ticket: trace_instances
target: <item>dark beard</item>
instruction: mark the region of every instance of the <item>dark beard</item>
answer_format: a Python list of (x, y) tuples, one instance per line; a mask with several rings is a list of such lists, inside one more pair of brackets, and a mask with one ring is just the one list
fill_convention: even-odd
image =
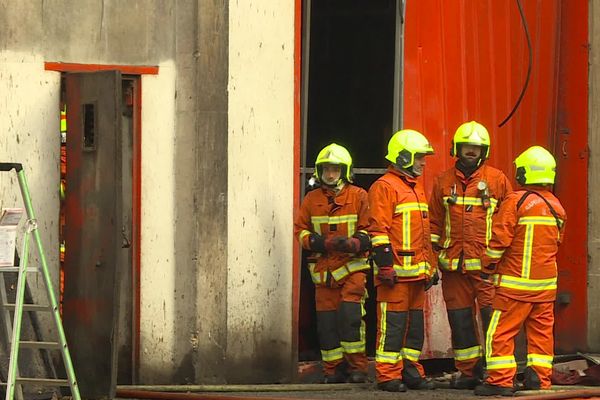
[(456, 162), (455, 167), (465, 175), (465, 177), (469, 177), (478, 169), (481, 164), (479, 162), (480, 159), (477, 159), (471, 162), (471, 161), (461, 158), (459, 158)]

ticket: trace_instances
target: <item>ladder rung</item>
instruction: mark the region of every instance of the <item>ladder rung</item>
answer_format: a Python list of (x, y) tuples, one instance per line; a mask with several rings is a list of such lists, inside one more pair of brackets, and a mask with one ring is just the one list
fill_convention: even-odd
[(36, 383), (41, 385), (54, 386), (70, 386), (68, 379), (61, 379), (39, 378), (32, 378), (16, 377), (16, 384), (29, 384)]
[[(46, 305), (28, 304), (24, 304), (23, 306), (23, 310), (26, 311), (49, 311), (51, 310), (50, 306)], [(5, 304), (2, 306), (8, 309), (13, 310), (15, 309), (15, 304), (13, 303), (7, 303), (9, 304)]]
[(57, 342), (32, 341), (20, 341), (19, 343), (21, 347), (25, 348), (38, 349), (60, 349), (61, 345)]
[[(0, 267), (0, 273), (5, 272), (18, 272), (20, 271), (20, 267), (16, 266), (11, 266), (7, 267)], [(41, 271), (40, 270), (39, 268), (27, 268), (27, 272), (33, 272), (37, 273)]]

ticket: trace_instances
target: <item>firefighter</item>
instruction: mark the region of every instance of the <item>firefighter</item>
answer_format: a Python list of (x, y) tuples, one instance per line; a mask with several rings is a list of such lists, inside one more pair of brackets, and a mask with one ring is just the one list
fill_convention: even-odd
[(438, 251), (438, 264), (442, 272), (442, 290), (452, 335), (455, 365), (459, 373), (451, 379), (450, 387), (458, 389), (473, 389), (482, 381), (483, 369), (482, 348), (476, 315), (479, 308), (484, 333), (489, 323), (494, 288), (490, 281), (480, 279), (481, 259), (487, 247), (492, 227), (492, 218), (497, 211), (498, 205), (512, 189), (509, 180), (502, 171), (485, 164), (490, 154), (490, 137), (486, 128), (477, 121), (463, 123), (456, 131), (451, 144), (451, 155), (457, 158), (455, 165), (438, 176), (434, 183), (430, 204), (431, 238), (434, 250)]
[(368, 362), (365, 352), (364, 302), (366, 297), (366, 274), (370, 269), (366, 253), (370, 247), (370, 240), (366, 230), (368, 222), (368, 202), (366, 190), (352, 185), (352, 159), (350, 153), (342, 146), (332, 143), (321, 150), (316, 159), (315, 176), (321, 187), (307, 193), (303, 201), (295, 223), (295, 234), (303, 248), (312, 252), (308, 265), (315, 288), (317, 327), (323, 364), (324, 383), (366, 383)]
[(425, 166), (425, 157), (433, 153), (433, 149), (428, 140), (420, 133), (414, 130), (405, 129), (394, 134), (389, 142), (386, 158), (390, 163), (386, 173), (373, 184), (369, 191), (369, 205), (370, 215), (369, 232), (371, 236), (377, 298), (376, 374), (378, 390), (400, 392), (410, 389), (435, 389), (434, 383), (426, 378), (419, 360), (424, 340), (424, 318), (423, 309), (426, 290), (436, 283), (432, 276), (433, 264), (427, 201), (420, 178)]
[(563, 239), (566, 215), (560, 201), (550, 192), (555, 180), (555, 160), (551, 153), (539, 146), (532, 146), (515, 159), (516, 179), (523, 188), (508, 195), (502, 204), (493, 225), (492, 237), (482, 261), (485, 266), (482, 272), (484, 278), (491, 274), (496, 288), (491, 319), (486, 338), (486, 360), (487, 376), (485, 383), (475, 388), (475, 394), (484, 396), (501, 395), (511, 396), (513, 392), (513, 382), (517, 367), (514, 356), (514, 340), (524, 323), (527, 336), (527, 364), (524, 373), (524, 389), (549, 389), (553, 357), (553, 345), (554, 305), (557, 287), (557, 272), (556, 257), (559, 245)]

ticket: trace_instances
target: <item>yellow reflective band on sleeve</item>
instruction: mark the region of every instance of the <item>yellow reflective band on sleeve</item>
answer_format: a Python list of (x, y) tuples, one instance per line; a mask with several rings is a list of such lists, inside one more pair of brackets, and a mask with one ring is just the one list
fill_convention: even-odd
[(440, 235), (434, 234), (432, 232), (431, 237), (431, 242), (436, 243), (438, 243), (440, 239)]
[(481, 270), (481, 263), (480, 259), (466, 259), (465, 258), (464, 263), (465, 270), (475, 271), (476, 270)]
[(413, 349), (404, 347), (406, 348), (402, 348), (400, 354), (401, 352), (402, 357), (409, 360), (414, 362), (418, 362), (421, 352), (420, 350)]
[(365, 345), (365, 340), (359, 340), (361, 341), (353, 342), (340, 342), (344, 352), (349, 354), (356, 353), (364, 353), (365, 351), (366, 343)]
[(516, 369), (517, 366), (515, 360), (514, 356), (501, 356), (499, 357), (486, 357), (486, 366), (488, 370), (503, 369)]
[(454, 349), (455, 359), (455, 360), (460, 361), (464, 361), (472, 359), (481, 357), (482, 355), (482, 347), (479, 345), (468, 348), (462, 349)]
[(399, 361), (401, 353), (399, 352), (386, 352), (378, 350), (377, 349), (375, 360), (379, 363), (386, 363), (395, 364)]
[(335, 361), (343, 358), (343, 349), (340, 347), (330, 350), (325, 350), (321, 349), (322, 359), (324, 361)]
[(556, 219), (552, 216), (548, 217), (544, 216), (525, 216), (527, 217), (522, 217), (518, 220), (518, 224), (523, 225), (539, 225), (556, 226), (557, 224)]
[(298, 238), (301, 243), (304, 238), (305, 237), (311, 234), (311, 232), (307, 230), (303, 230), (299, 233)]
[(428, 211), (428, 205), (424, 203), (415, 202), (412, 202), (408, 203), (403, 203), (396, 205), (395, 210), (395, 214), (399, 214), (407, 212), (418, 211)]
[(416, 277), (422, 274), (427, 274), (430, 268), (430, 264), (424, 261), (417, 264), (406, 266), (394, 265), (393, 267), (398, 277)]
[(534, 291), (554, 290), (557, 289), (557, 278), (539, 279), (533, 279), (523, 278), (506, 275), (501, 275), (495, 274), (492, 278), (494, 283), (496, 286), (509, 288), (517, 290)]
[(553, 356), (549, 355), (530, 353), (527, 357), (527, 366), (534, 366), (551, 369), (553, 366)]
[(486, 250), (486, 256), (487, 256), (494, 259), (500, 259), (504, 253), (506, 251), (504, 250), (495, 250), (491, 248), (488, 247)]
[(390, 241), (388, 236), (386, 235), (378, 235), (380, 236), (375, 236), (371, 238), (371, 242), (373, 247), (375, 247), (381, 245), (390, 244)]
[(438, 258), (440, 268), (443, 270), (452, 271), (456, 271), (458, 268), (458, 259), (453, 259), (450, 263), (450, 259), (446, 258), (446, 252), (444, 249), (440, 254)]

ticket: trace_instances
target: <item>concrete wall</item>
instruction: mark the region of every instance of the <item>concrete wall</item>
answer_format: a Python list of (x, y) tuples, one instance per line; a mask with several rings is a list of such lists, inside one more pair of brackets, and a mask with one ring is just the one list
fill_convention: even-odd
[(229, 11), (229, 51), (228, 188), (229, 199), (228, 216), (228, 337), (227, 356), (229, 375), (243, 381), (256, 381), (289, 380), (292, 356), (291, 341), (292, 240), (293, 182), (293, 109), (294, 2), (231, 1)]
[[(141, 282), (140, 383), (194, 383), (288, 381), (292, 371), (291, 326), (292, 185), (293, 95), (293, 2), (243, 1), (230, 6), (228, 0), (134, 0), (125, 2), (113, 0), (0, 0), (0, 159), (25, 162), (44, 242), (56, 283), (58, 267), (59, 97), (60, 73), (44, 71), (44, 61), (96, 64), (159, 65), (159, 75), (142, 77), (142, 171)], [(18, 191), (5, 189), (16, 180), (0, 176), (2, 205), (14, 205)]]
[(600, 85), (600, 4), (595, 1), (589, 0), (589, 39), (590, 43), (589, 62), (589, 127), (588, 134), (589, 152), (588, 187), (589, 195), (588, 199), (589, 215), (588, 238), (588, 346), (590, 351), (600, 352), (600, 200)]

